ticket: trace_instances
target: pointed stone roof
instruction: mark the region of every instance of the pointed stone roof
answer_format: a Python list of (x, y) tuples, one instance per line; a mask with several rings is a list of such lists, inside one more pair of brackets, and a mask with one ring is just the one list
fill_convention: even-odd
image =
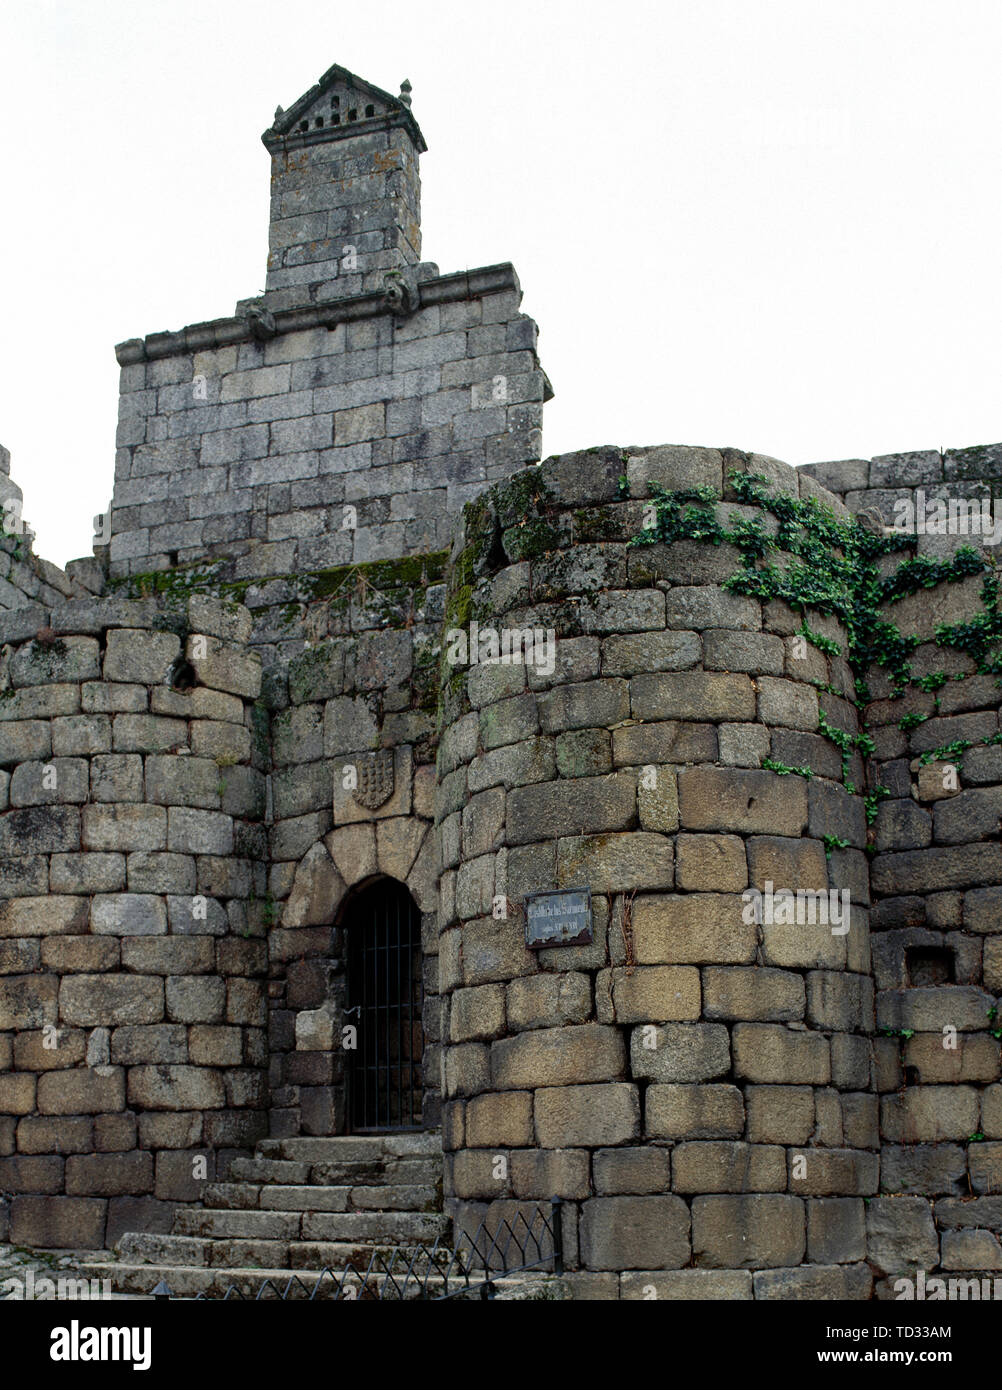
[(402, 126), (408, 130), (419, 153), (428, 148), (410, 109), (410, 83), (405, 80), (399, 95), (395, 97), (338, 65), (333, 65), (319, 80), (287, 110), (277, 108), (273, 124), (261, 137), (269, 151), (331, 141), (393, 126)]

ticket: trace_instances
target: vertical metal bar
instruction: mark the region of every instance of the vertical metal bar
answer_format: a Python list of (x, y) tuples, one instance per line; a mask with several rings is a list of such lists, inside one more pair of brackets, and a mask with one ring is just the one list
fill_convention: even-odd
[(398, 1124), (403, 1126), (404, 1120), (403, 1091), (403, 1070), (404, 1060), (402, 998), (401, 993), (401, 966), (402, 944), (400, 918), (400, 896), (398, 892), (396, 904), (396, 918), (397, 922), (396, 939), (396, 992), (394, 997), (395, 1013), (395, 1029), (397, 1036), (397, 1094), (396, 1115)]
[(558, 1275), (564, 1274), (564, 1258), (562, 1216), (562, 1199), (554, 1196), (551, 1200), (551, 1214), (553, 1238), (553, 1272)]
[(364, 932), (366, 1012), (366, 1049), (365, 1053), (366, 1091), (363, 1124), (367, 1128), (371, 1122), (372, 1097), (371, 1092), (371, 1070), (374, 1047), (378, 1046), (378, 1035), (375, 1031), (373, 1015), (373, 997), (370, 976), (370, 971), (373, 959), (374, 906), (371, 894), (367, 894), (366, 913), (362, 928)]
[(414, 920), (415, 908), (412, 900), (408, 901), (408, 949), (407, 964), (408, 1018), (408, 1079), (410, 1124), (415, 1124), (414, 1017)]
[(384, 938), (384, 992), (383, 997), (384, 1019), (384, 1033), (386, 1060), (385, 1098), (383, 1107), (385, 1117), (381, 1122), (388, 1126), (391, 1122), (391, 1097), (392, 1091), (389, 1002), (389, 959), (390, 915), (388, 898), (384, 895), (383, 906)]

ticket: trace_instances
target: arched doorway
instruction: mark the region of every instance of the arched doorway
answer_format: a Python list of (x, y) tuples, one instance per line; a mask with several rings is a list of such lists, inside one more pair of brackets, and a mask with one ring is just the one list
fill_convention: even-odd
[(340, 923), (345, 933), (346, 959), (346, 1020), (357, 1028), (357, 1047), (347, 1054), (346, 1105), (349, 1130), (359, 1132), (422, 1127), (422, 1057), (423, 1053), (421, 915), (404, 883), (383, 877), (363, 889), (348, 902)]

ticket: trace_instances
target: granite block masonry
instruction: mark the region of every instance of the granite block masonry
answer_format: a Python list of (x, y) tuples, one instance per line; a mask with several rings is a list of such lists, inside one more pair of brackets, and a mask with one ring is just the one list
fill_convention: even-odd
[[(908, 500), (993, 495), (999, 447), (794, 468), (730, 448), (608, 446), (539, 461), (547, 382), (510, 264), (445, 274), (421, 259), (418, 160), (425, 147), (405, 83), (396, 97), (334, 66), (264, 134), (273, 172), (267, 290), (230, 316), (120, 344), (121, 410), (112, 507), (93, 554), (60, 570), (35, 556), (6, 451), (0, 451), (0, 500), (9, 519), (0, 542), (0, 1241), (87, 1250), (169, 1233), (208, 1266), (241, 1260), (303, 1270), (356, 1219), (340, 1207), (345, 1171), (306, 1160), (317, 1140), (402, 1127), (379, 1163), (414, 1163), (417, 1209), (361, 1218), (372, 1240), (452, 1222), (453, 1234), (560, 1198), (570, 1285), (578, 1297), (888, 1298), (902, 1273), (995, 1269), (1002, 1229), (1001, 848), (998, 601), (984, 536), (900, 535), (874, 573), (868, 617), (805, 583), (835, 557), (850, 589)], [(527, 948), (528, 894), (589, 889), (590, 940)], [(443, 1213), (419, 1212), (437, 1201), (427, 1144), (444, 1155)], [(315, 1204), (299, 1212), (263, 1200), (271, 1183)], [(814, 917), (777, 912), (784, 891)], [(475, 641), (505, 633), (496, 662)]]

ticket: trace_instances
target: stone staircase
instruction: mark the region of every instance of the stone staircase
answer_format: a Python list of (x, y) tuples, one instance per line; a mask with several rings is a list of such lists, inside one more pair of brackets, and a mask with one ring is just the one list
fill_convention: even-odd
[(441, 1213), (442, 1157), (439, 1131), (367, 1136), (267, 1139), (257, 1145), (254, 1157), (232, 1162), (229, 1182), (207, 1184), (203, 1207), (178, 1209), (171, 1234), (126, 1233), (116, 1247), (117, 1260), (84, 1265), (89, 1277), (110, 1278), (115, 1292), (146, 1296), (164, 1278), (175, 1296), (220, 1295), (231, 1285), (253, 1298), (269, 1278), (281, 1291), (293, 1274), (310, 1290), (325, 1267), (340, 1271), (350, 1265), (364, 1273), (374, 1252), (420, 1244), (428, 1246), (450, 1234), (450, 1221)]

